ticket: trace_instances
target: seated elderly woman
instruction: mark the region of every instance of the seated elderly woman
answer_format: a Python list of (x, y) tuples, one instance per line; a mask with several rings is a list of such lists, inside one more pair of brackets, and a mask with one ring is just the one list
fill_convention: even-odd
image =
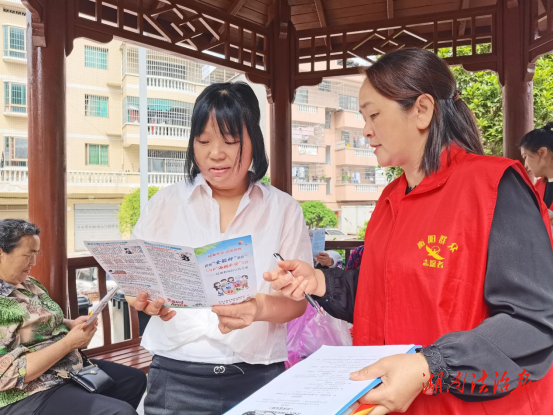
[(77, 414), (127, 415), (134, 414), (146, 387), (146, 376), (136, 369), (109, 362), (93, 360), (95, 364), (114, 380), (114, 386), (101, 394), (90, 393), (76, 383), (59, 376), (79, 370), (83, 367), (83, 359), (78, 349), (87, 347), (95, 332), (97, 323), (84, 327), (88, 317), (84, 316), (74, 320), (66, 320), (60, 307), (49, 296), (44, 286), (29, 275), (40, 249), (39, 229), (35, 225), (23, 220), (8, 219), (0, 221), (0, 415), (32, 414), (41, 415)]

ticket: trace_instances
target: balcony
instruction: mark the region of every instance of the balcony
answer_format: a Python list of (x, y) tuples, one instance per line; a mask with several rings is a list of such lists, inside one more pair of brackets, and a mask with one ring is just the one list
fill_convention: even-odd
[(327, 198), (327, 191), (326, 193), (327, 186), (326, 182), (311, 182), (293, 183), (292, 192), (292, 196), (297, 200), (301, 202), (314, 200), (321, 201), (325, 201)]
[(378, 162), (372, 148), (368, 147), (360, 148), (350, 147), (346, 147), (343, 141), (341, 141), (335, 144), (335, 151), (336, 165), (372, 166), (377, 166)]
[(173, 92), (181, 92), (197, 96), (200, 93), (196, 91), (196, 85), (192, 83), (177, 79), (159, 77), (149, 76), (147, 78), (147, 86), (152, 89), (158, 89), (165, 90)]
[(326, 155), (325, 146), (321, 146), (313, 144), (293, 144), (292, 155), (292, 159), (294, 163), (318, 163), (322, 164), (326, 163)]
[(364, 129), (365, 123), (362, 117), (358, 112), (352, 111), (343, 110), (335, 113), (334, 117), (335, 123), (335, 128), (338, 129), (349, 129), (347, 128)]
[[(140, 186), (140, 173), (136, 172), (69, 171), (67, 174), (67, 181), (68, 193), (104, 193), (111, 194), (128, 193)], [(0, 169), (0, 192), (5, 192), (24, 193), (28, 192), (28, 171), (27, 167), (5, 167)], [(153, 172), (148, 174), (148, 184), (153, 186), (164, 187), (171, 185), (185, 179), (186, 175), (183, 173), (163, 173)]]
[[(166, 147), (180, 147), (185, 148), (187, 147), (190, 135), (190, 127), (187, 127), (175, 125), (153, 124), (148, 124), (148, 142), (149, 146)], [(126, 123), (123, 127), (123, 146), (128, 147), (132, 145), (140, 145), (139, 123)]]
[(336, 184), (336, 200), (339, 202), (350, 202), (354, 201), (367, 202), (376, 202), (382, 193), (384, 186), (379, 186), (371, 184)]
[(312, 123), (318, 123), (324, 126), (325, 122), (325, 108), (307, 104), (292, 104), (292, 120), (296, 121)]

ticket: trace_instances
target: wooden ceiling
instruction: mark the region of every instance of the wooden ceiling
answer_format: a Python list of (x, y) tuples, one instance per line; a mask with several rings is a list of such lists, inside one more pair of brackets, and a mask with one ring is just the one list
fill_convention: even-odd
[[(291, 7), (291, 19), (296, 29), (299, 30), (338, 26), (404, 17), (418, 16), (435, 13), (444, 12), (495, 5), (498, 0), (288, 0)], [(259, 25), (266, 26), (270, 21), (270, 7), (274, 0), (195, 0), (220, 10)], [(144, 0), (144, 10), (164, 6), (163, 0)], [(136, 0), (125, 0), (125, 3), (136, 6)]]
[[(300, 30), (367, 22), (389, 19), (396, 17), (407, 17), (472, 8), (495, 5), (497, 0), (288, 0), (291, 7), (291, 19), (296, 29)], [(270, 21), (270, 7), (273, 0), (199, 0), (199, 1), (236, 16), (261, 25), (267, 25)], [(150, 1), (152, 5), (156, 2)]]

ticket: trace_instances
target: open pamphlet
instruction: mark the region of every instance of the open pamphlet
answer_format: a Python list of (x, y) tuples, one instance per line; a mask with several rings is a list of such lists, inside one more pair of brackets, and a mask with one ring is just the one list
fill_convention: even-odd
[(103, 310), (109, 303), (109, 302), (118, 290), (118, 287), (114, 287), (113, 289), (109, 291), (93, 309), (91, 313), (89, 318), (85, 324), (84, 327), (86, 327), (90, 325), (98, 318), (100, 314)]
[(263, 414), (286, 415), (330, 415), (363, 414), (370, 413), (370, 406), (359, 407), (357, 400), (380, 383), (381, 379), (375, 379), (364, 381), (354, 381), (350, 379), (349, 374), (365, 367), (384, 357), (396, 354), (414, 353), (417, 346), (411, 345), (395, 345), (391, 346), (324, 346), (305, 360), (292, 367), (229, 411), (224, 415), (252, 415)]
[(205, 307), (240, 303), (252, 298), (257, 292), (257, 281), (255, 272), (252, 239), (251, 235), (219, 242), (196, 248), (140, 240), (84, 242), (88, 249), (125, 295), (135, 297), (142, 291), (148, 292), (150, 301), (159, 297), (164, 298), (167, 306), (176, 308)]
[(309, 233), (312, 249), (313, 259), (320, 253), (325, 251), (325, 237), (326, 229), (323, 228), (319, 229), (309, 229)]

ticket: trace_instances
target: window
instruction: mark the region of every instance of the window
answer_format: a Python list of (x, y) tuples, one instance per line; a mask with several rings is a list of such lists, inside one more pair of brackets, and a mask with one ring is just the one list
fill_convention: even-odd
[(87, 157), (88, 165), (93, 165), (108, 166), (108, 145), (97, 145), (87, 144)]
[(295, 102), (297, 104), (308, 104), (308, 90), (304, 88), (300, 88), (296, 91)]
[(90, 95), (86, 94), (85, 97), (85, 116), (91, 116), (107, 118), (108, 116), (108, 97)]
[[(186, 127), (190, 127), (193, 104), (179, 101), (154, 98), (148, 98), (148, 125), (169, 125)], [(123, 101), (123, 123), (139, 123), (139, 97), (127, 96)]]
[(5, 139), (3, 152), (0, 163), (0, 167), (23, 167), (27, 166), (28, 154), (28, 139), (23, 137), (19, 137), (7, 136)]
[(7, 57), (26, 59), (26, 53), (25, 30), (22, 28), (7, 26), (3, 26), (4, 44), (4, 56)]
[(365, 180), (371, 181), (369, 182), (374, 183), (375, 183), (375, 169), (374, 167), (370, 167), (365, 169), (365, 176), (364, 174)]
[(90, 46), (85, 45), (85, 67), (91, 68), (102, 69), (107, 70), (108, 50), (107, 48), (102, 48)]
[(349, 131), (346, 131), (342, 130), (341, 133), (341, 138), (344, 142), (348, 147), (350, 144), (350, 135)]
[(342, 109), (358, 111), (359, 107), (358, 106), (358, 99), (356, 96), (352, 96), (339, 94), (338, 97), (339, 104), (339, 108)]
[(5, 82), (4, 85), (4, 92), (5, 112), (22, 113), (27, 113), (26, 100), (26, 84), (19, 84), (15, 83)]
[(184, 173), (185, 171), (184, 167), (186, 159), (186, 152), (184, 151), (158, 150), (154, 149), (148, 149), (148, 172), (171, 173)]
[(325, 112), (325, 129), (331, 129), (331, 121), (332, 115), (331, 111), (327, 110)]
[(324, 80), (318, 85), (318, 89), (321, 91), (327, 92), (331, 92), (331, 85), (330, 81)]

